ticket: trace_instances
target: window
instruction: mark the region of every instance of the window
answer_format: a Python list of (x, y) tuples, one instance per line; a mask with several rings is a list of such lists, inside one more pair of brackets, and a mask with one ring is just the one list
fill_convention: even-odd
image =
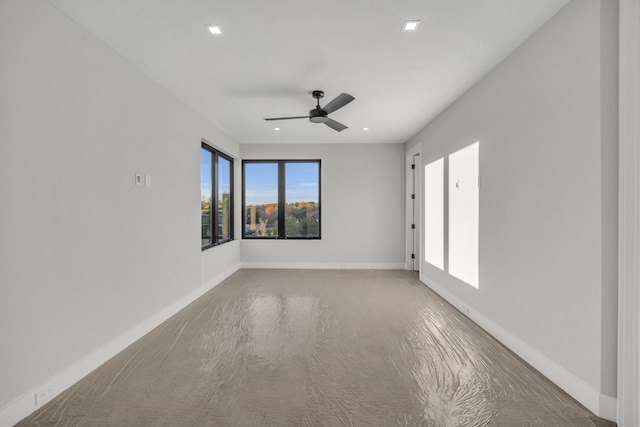
[(243, 238), (320, 239), (320, 160), (243, 160), (243, 203), (244, 221)]
[(233, 240), (233, 159), (202, 142), (201, 155), (201, 247), (204, 249)]

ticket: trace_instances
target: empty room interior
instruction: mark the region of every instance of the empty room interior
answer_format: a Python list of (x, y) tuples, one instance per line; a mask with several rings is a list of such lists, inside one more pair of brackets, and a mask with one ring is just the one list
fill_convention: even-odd
[(339, 426), (640, 425), (638, 287), (639, 246), (638, 121), (640, 109), (640, 8), (637, 0), (363, 0), (344, 2), (193, 0), (0, 0), (0, 427), (17, 425), (156, 426)]

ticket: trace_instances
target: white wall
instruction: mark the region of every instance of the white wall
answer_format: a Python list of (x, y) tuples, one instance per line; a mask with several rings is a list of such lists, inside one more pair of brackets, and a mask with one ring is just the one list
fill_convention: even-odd
[[(240, 241), (200, 253), (200, 145), (202, 137), (237, 158), (239, 154), (238, 145), (72, 21), (42, 0), (5, 0), (0, 3), (0, 297), (0, 409), (0, 413), (28, 401), (33, 406), (33, 389), (80, 361), (152, 317), (190, 296), (195, 295), (240, 264)], [(152, 175), (152, 188), (133, 186), (135, 172)]]
[(482, 182), (480, 193), (480, 286), (477, 290), (426, 263), (422, 264), (422, 278), (476, 319), (591, 409), (610, 418), (615, 416), (615, 406), (616, 362), (615, 350), (616, 246), (617, 112), (611, 109), (616, 102), (617, 63), (615, 54), (617, 29), (615, 2), (581, 0), (571, 2), (500, 65), (408, 143), (408, 148), (420, 144), (423, 165), (479, 139)]
[(321, 159), (321, 240), (245, 240), (241, 241), (242, 265), (249, 267), (385, 268), (404, 268), (404, 243), (405, 239), (404, 220), (404, 144), (287, 144), (271, 145), (263, 144), (247, 145), (241, 145), (241, 159)]

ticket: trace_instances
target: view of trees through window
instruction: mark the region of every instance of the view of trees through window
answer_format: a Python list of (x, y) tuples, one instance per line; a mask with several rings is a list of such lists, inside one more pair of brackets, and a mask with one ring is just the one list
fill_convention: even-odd
[(244, 161), (244, 178), (245, 224), (244, 233), (245, 237), (278, 237), (278, 163), (248, 163)]
[(292, 160), (290, 161), (243, 161), (244, 171), (243, 190), (244, 202), (244, 236), (250, 238), (320, 238), (320, 160)]
[(247, 219), (245, 226), (245, 236), (250, 237), (278, 237), (278, 203), (272, 203), (270, 204), (265, 204), (251, 205), (246, 207)]
[(319, 204), (316, 202), (295, 202), (285, 204), (286, 217), (285, 230), (287, 237), (319, 237), (319, 221), (318, 216)]

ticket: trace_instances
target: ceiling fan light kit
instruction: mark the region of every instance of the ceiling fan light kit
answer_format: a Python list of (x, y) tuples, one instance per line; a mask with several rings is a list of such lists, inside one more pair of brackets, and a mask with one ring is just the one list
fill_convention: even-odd
[(343, 107), (355, 99), (353, 96), (343, 93), (339, 95), (323, 107), (320, 107), (319, 100), (324, 97), (324, 92), (320, 90), (313, 90), (312, 95), (316, 100), (316, 107), (310, 110), (308, 116), (296, 116), (272, 118), (265, 118), (266, 121), (283, 120), (307, 118), (313, 123), (323, 123), (326, 125), (339, 132), (347, 128), (348, 127), (328, 117), (329, 114)]

